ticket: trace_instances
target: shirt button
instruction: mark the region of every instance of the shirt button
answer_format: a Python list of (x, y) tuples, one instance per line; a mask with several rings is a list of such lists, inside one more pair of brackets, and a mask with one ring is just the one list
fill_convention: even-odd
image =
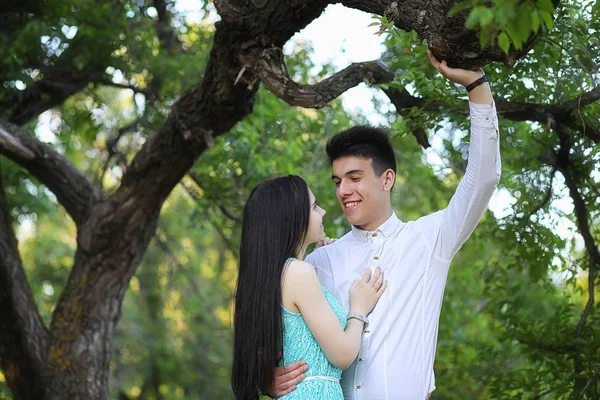
[(358, 360), (359, 362), (363, 362), (364, 360), (364, 358), (359, 358)]
[(373, 259), (373, 260), (377, 260), (380, 258), (378, 256), (374, 256)]
[(377, 233), (372, 233), (374, 234), (371, 236), (376, 237), (379, 235)]
[(355, 389), (361, 389), (361, 387), (362, 386), (359, 385), (355, 386)]

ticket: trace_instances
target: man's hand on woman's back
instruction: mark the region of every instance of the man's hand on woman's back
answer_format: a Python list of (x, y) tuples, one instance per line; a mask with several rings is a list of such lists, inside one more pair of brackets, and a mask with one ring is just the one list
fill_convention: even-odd
[(291, 392), (296, 389), (296, 385), (305, 379), (305, 373), (309, 368), (305, 361), (300, 361), (281, 367), (276, 368), (273, 387), (268, 389), (267, 393), (270, 397), (275, 398), (280, 397)]

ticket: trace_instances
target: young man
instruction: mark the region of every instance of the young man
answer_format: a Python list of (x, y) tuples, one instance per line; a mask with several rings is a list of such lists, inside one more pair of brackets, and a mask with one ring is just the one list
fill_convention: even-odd
[[(388, 288), (375, 309), (368, 317), (369, 322), (364, 331), (359, 356), (341, 378), (345, 400), (425, 400), (436, 387), (433, 369), (440, 313), (447, 274), (452, 259), (473, 231), (485, 210), (500, 178), (499, 132), (495, 108), (490, 88), (481, 70), (471, 71), (449, 68), (445, 62), (440, 63), (428, 52), (432, 65), (449, 80), (467, 87), (469, 92), (471, 123), (471, 138), (467, 171), (447, 208), (415, 221), (401, 222), (392, 211), (390, 193), (395, 181), (396, 163), (389, 138), (381, 130), (357, 126), (334, 136), (327, 145), (327, 152), (332, 164), (332, 178), (337, 188), (337, 197), (348, 220), (352, 225), (352, 230), (333, 244), (319, 248), (306, 259), (316, 269), (322, 284), (347, 306), (348, 291), (352, 282), (360, 277), (365, 268), (382, 268), (388, 280)], [(277, 370), (273, 393), (279, 396), (289, 392), (304, 378), (304, 373), (309, 367), (300, 362)]]

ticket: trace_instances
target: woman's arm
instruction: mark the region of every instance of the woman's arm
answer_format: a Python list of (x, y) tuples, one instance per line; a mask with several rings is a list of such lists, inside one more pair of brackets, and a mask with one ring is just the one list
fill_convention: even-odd
[[(349, 319), (344, 330), (333, 310), (326, 299), (313, 266), (305, 262), (296, 260), (291, 262), (287, 271), (283, 287), (287, 299), (291, 299), (302, 315), (312, 333), (330, 362), (335, 366), (342, 369), (347, 369), (358, 355), (363, 328), (363, 322), (356, 319)], [(387, 287), (379, 268), (371, 278), (370, 270), (365, 271), (362, 279), (354, 284), (351, 289), (351, 312), (363, 315), (369, 314)]]

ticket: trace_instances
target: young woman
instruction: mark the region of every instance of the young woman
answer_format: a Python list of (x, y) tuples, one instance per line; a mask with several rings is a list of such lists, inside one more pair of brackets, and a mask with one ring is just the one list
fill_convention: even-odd
[(259, 398), (260, 393), (272, 387), (275, 367), (305, 360), (309, 368), (304, 381), (298, 384), (296, 390), (280, 398), (288, 400), (304, 399), (343, 400), (340, 383), (341, 371), (349, 367), (357, 356), (366, 318), (388, 286), (379, 270), (372, 275), (368, 269), (360, 281), (356, 281), (350, 289), (350, 314), (346, 314), (340, 302), (320, 285), (314, 268), (309, 264), (301, 261), (309, 244), (325, 239), (322, 219), (326, 212), (318, 204), (303, 178), (291, 175), (262, 182), (252, 192), (244, 208), (239, 271), (236, 296), (234, 322), (234, 351), (231, 382), (237, 400), (253, 400)]

